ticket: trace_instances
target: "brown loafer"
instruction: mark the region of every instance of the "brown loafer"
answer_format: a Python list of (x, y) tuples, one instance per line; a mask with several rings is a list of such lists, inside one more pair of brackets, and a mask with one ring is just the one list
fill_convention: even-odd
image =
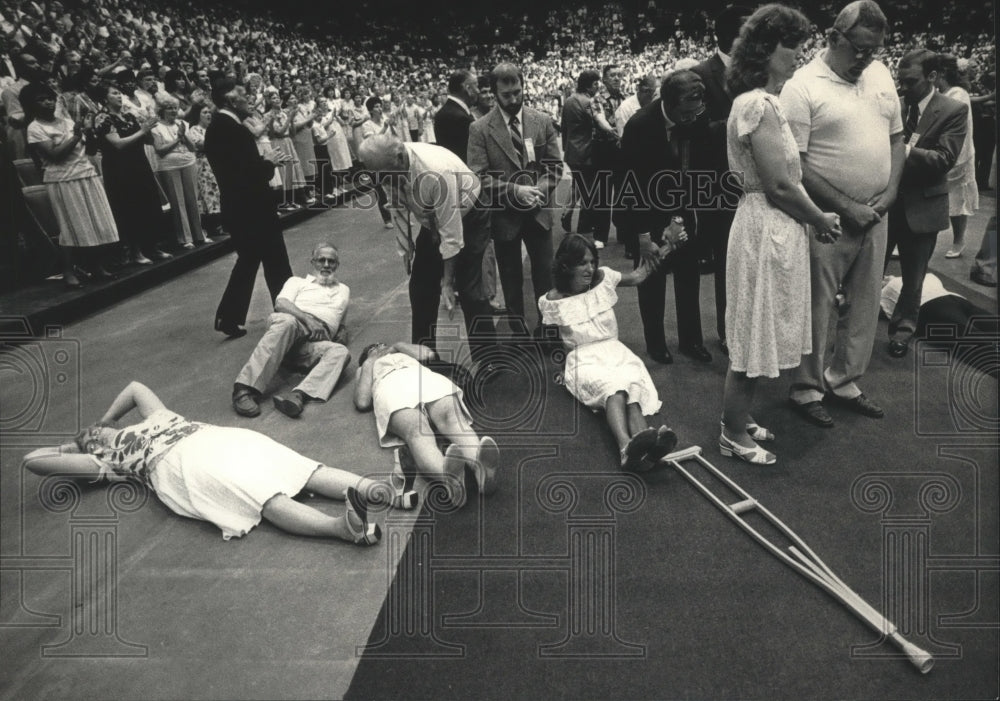
[(821, 401), (815, 401), (803, 403), (798, 403), (790, 398), (789, 402), (797, 413), (809, 422), (822, 428), (833, 428), (834, 422), (823, 406)]
[(855, 397), (850, 399), (838, 396), (830, 392), (826, 397), (828, 401), (837, 404), (854, 412), (870, 418), (884, 418), (884, 410), (876, 404), (862, 393)]
[(302, 413), (304, 405), (304, 401), (302, 393), (294, 390), (291, 394), (286, 397), (281, 395), (275, 395), (273, 398), (273, 404), (280, 412), (291, 418), (298, 418)]
[(257, 417), (260, 413), (260, 408), (252, 390), (245, 387), (238, 387), (234, 389), (232, 396), (232, 405), (237, 414), (246, 417)]

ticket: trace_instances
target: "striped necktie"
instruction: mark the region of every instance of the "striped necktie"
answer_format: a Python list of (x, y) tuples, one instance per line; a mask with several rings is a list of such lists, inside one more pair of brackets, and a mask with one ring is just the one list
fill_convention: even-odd
[(519, 127), (519, 118), (515, 115), (511, 117), (509, 124), (512, 142), (515, 150), (518, 154), (519, 158), (519, 162), (523, 165), (524, 159), (524, 142)]
[(916, 130), (919, 122), (920, 113), (919, 104), (910, 104), (908, 110), (906, 120), (904, 127), (905, 135), (905, 141), (908, 143), (911, 137)]

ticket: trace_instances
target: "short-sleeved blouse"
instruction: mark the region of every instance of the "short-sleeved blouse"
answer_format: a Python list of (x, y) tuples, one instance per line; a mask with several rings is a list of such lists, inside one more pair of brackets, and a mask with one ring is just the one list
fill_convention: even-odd
[[(51, 161), (44, 154), (39, 153), (44, 166), (43, 181), (47, 183), (67, 181), (96, 176), (97, 172), (90, 160), (86, 157), (84, 143), (81, 139), (61, 161)], [(71, 119), (57, 118), (52, 121), (32, 120), (27, 129), (27, 144), (50, 142), (54, 148), (74, 138), (74, 123)]]
[[(183, 139), (170, 152), (163, 156), (157, 155), (157, 159), (155, 169), (159, 171), (168, 171), (187, 167), (195, 164), (195, 156)], [(152, 133), (155, 147), (158, 148), (177, 139), (179, 132), (179, 124), (176, 120), (173, 124), (169, 125), (161, 121), (153, 128)]]

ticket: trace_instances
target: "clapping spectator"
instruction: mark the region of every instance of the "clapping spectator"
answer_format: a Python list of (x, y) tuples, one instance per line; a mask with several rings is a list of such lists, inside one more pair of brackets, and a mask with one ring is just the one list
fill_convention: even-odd
[(213, 114), (211, 106), (204, 103), (196, 103), (184, 117), (189, 124), (188, 137), (195, 154), (197, 167), (197, 194), (198, 208), (202, 218), (203, 227), (216, 236), (221, 234), (220, 198), (219, 187), (204, 150), (205, 135)]
[(63, 258), (64, 280), (68, 287), (77, 288), (82, 286), (74, 268), (74, 258), (78, 258), (94, 277), (104, 279), (114, 278), (103, 266), (107, 253), (99, 248), (119, 241), (117, 229), (105, 191), (95, 168), (85, 154), (84, 132), (92, 126), (92, 118), (87, 116), (82, 124), (55, 116), (56, 96), (52, 89), (41, 83), (31, 83), (20, 91), (20, 100), (28, 121), (27, 144), (43, 163), (43, 178), (59, 228), (59, 241)]
[(197, 195), (197, 166), (193, 148), (187, 135), (187, 123), (183, 120), (178, 120), (179, 104), (171, 94), (157, 96), (157, 106), (159, 121), (152, 131), (153, 143), (157, 158), (155, 168), (157, 178), (171, 205), (171, 214), (177, 240), (184, 249), (192, 249), (196, 243), (212, 242), (205, 237), (201, 227)]

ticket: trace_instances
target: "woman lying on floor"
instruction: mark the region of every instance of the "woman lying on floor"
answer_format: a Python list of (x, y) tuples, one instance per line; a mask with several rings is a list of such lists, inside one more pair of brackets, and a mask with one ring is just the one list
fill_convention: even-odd
[[(224, 539), (246, 535), (263, 518), (292, 534), (337, 538), (361, 545), (374, 545), (381, 537), (379, 525), (367, 522), (367, 494), (383, 497), (391, 490), (384, 484), (339, 469), (328, 467), (305, 457), (263, 435), (247, 429), (221, 427), (187, 420), (168, 409), (148, 387), (132, 381), (117, 397), (99, 422), (81, 432), (73, 443), (32, 451), (22, 464), (34, 473), (73, 475), (96, 482), (138, 479), (151, 489), (166, 506), (179, 515), (212, 522), (222, 530)], [(305, 490), (348, 502), (345, 513), (337, 518), (292, 499)], [(113, 425), (135, 408), (143, 420), (119, 429)], [(397, 504), (413, 501), (404, 494), (392, 500)]]
[[(413, 477), (418, 470), (424, 477), (444, 483), (453, 506), (460, 508), (467, 501), (464, 486), (465, 467), (469, 467), (475, 475), (480, 493), (488, 496), (496, 490), (496, 470), (499, 454), (497, 444), (488, 435), (480, 438), (473, 429), (471, 417), (462, 400), (462, 390), (445, 377), (420, 364), (437, 358), (434, 351), (422, 345), (399, 342), (391, 346), (381, 343), (371, 344), (362, 353), (356, 379), (355, 406), (360, 411), (374, 410), (379, 443), (383, 447), (399, 446), (399, 464), (402, 474), (394, 474), (394, 487), (402, 500), (410, 493)], [(444, 453), (439, 449), (435, 430), (450, 442)]]

